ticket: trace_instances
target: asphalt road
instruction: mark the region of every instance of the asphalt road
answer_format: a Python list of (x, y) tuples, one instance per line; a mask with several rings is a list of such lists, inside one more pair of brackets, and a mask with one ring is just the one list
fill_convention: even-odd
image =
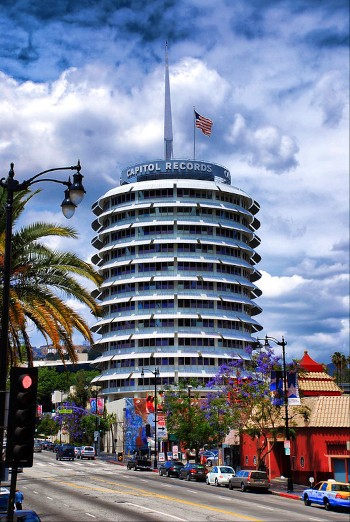
[(218, 488), (201, 483), (182, 481), (175, 478), (159, 477), (157, 473), (144, 471), (130, 471), (123, 467), (99, 460), (89, 461), (56, 461), (54, 452), (35, 453), (33, 468), (27, 468), (18, 477), (17, 487), (24, 493), (24, 508), (35, 509), (43, 522), (108, 521), (186, 521), (191, 522), (216, 521), (262, 521), (266, 522), (311, 521), (317, 522), (338, 521), (348, 522), (349, 514), (336, 512), (326, 512), (323, 507), (315, 506), (307, 507), (300, 501), (262, 493), (231, 491), (223, 487)]

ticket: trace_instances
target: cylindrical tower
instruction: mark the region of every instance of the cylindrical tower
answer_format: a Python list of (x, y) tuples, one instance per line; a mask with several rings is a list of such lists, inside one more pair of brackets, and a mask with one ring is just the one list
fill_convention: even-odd
[(160, 367), (159, 385), (174, 384), (181, 379), (196, 378), (205, 386), (223, 362), (243, 353), (244, 347), (252, 342), (252, 336), (262, 328), (254, 318), (262, 310), (254, 301), (262, 292), (254, 285), (261, 276), (256, 267), (261, 257), (254, 250), (261, 241), (255, 233), (261, 224), (255, 216), (259, 210), (259, 204), (243, 191), (230, 185), (230, 173), (224, 167), (208, 162), (189, 160), (161, 160), (148, 163), (133, 165), (122, 172), (120, 186), (106, 193), (92, 207), (97, 218), (92, 225), (97, 234), (92, 243), (98, 251), (92, 258), (103, 276), (103, 284), (93, 295), (100, 298), (104, 314), (92, 329), (100, 336), (96, 344), (104, 354), (94, 361), (100, 364), (103, 373), (97, 379), (102, 385), (102, 392), (109, 401), (128, 396), (142, 396), (154, 385), (149, 373), (141, 377), (142, 367)]

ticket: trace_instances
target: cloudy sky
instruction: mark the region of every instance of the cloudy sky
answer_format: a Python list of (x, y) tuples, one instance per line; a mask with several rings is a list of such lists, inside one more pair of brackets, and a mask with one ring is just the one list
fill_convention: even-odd
[[(344, 0), (89, 0), (2, 0), (0, 7), (0, 148), (2, 176), (6, 176), (11, 160), (15, 163), (16, 177), (23, 180), (44, 169), (75, 164), (80, 157), (85, 177), (86, 197), (69, 224), (80, 230), (80, 240), (51, 243), (59, 248), (74, 250), (87, 260), (92, 254), (91, 204), (101, 195), (118, 184), (121, 169), (135, 162), (163, 157), (164, 44), (168, 39), (174, 138), (174, 157), (191, 158), (193, 154), (193, 109), (215, 121), (211, 138), (196, 132), (196, 158), (223, 164), (230, 170), (233, 184), (254, 197), (261, 205), (260, 253), (263, 297), (258, 300), (264, 311), (258, 318), (265, 330), (261, 333), (288, 340), (287, 356), (301, 358), (305, 349), (318, 361), (328, 363), (334, 351), (349, 352), (349, 290), (348, 95), (348, 2)], [(22, 223), (42, 220), (64, 223), (60, 208), (62, 192), (57, 184), (46, 184), (42, 193), (28, 207)], [(35, 344), (44, 344), (33, 332), (32, 339)]]

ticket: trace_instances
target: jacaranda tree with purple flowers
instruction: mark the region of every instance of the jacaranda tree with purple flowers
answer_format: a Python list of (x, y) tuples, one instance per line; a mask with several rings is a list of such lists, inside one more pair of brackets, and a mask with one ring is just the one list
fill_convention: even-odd
[(66, 402), (60, 406), (60, 410), (72, 410), (72, 413), (64, 413), (58, 412), (55, 416), (55, 420), (61, 429), (65, 429), (69, 434), (69, 442), (82, 442), (84, 439), (84, 432), (82, 428), (82, 419), (90, 414), (89, 413), (72, 402)]
[[(225, 425), (240, 432), (248, 433), (252, 439), (256, 441), (257, 447), (257, 458), (256, 469), (263, 469), (265, 456), (272, 450), (278, 434), (283, 434), (285, 429), (285, 421), (280, 406), (274, 405), (271, 400), (270, 387), (271, 370), (281, 370), (280, 357), (276, 356), (270, 347), (265, 347), (254, 350), (248, 346), (244, 357), (235, 358), (221, 366), (218, 373), (208, 385), (213, 390), (206, 399), (207, 417), (216, 423), (216, 411), (220, 410), (220, 418), (225, 420)], [(292, 427), (289, 432), (293, 434)]]

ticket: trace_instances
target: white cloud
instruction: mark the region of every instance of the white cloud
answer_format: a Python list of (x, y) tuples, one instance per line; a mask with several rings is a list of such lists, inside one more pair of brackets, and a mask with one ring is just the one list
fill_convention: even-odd
[(261, 271), (262, 277), (257, 284), (263, 292), (264, 297), (269, 298), (284, 296), (288, 299), (287, 295), (294, 290), (304, 284), (309, 282), (298, 275), (292, 275), (291, 277), (283, 276), (282, 277), (276, 276), (272, 276), (268, 273), (262, 270)]

